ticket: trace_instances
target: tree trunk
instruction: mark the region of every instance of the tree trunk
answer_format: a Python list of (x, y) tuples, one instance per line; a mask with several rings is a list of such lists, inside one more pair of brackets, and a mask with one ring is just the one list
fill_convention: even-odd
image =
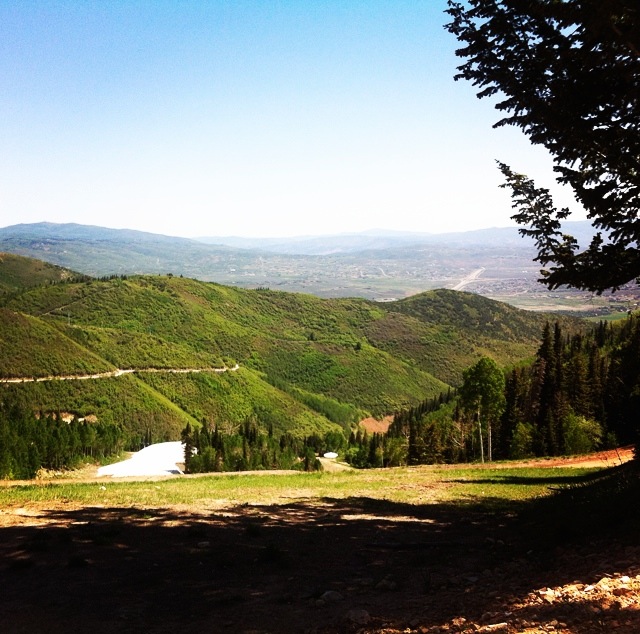
[(488, 424), (488, 461), (492, 463), (492, 436), (491, 423), (489, 419)]
[(480, 446), (481, 458), (481, 462), (484, 463), (484, 454), (483, 441), (482, 432), (481, 421), (480, 412), (478, 409), (478, 424), (479, 438)]

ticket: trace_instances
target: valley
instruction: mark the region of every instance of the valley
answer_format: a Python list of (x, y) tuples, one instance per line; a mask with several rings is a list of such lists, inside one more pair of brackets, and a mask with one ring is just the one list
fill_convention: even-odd
[[(462, 289), (529, 310), (565, 312), (581, 316), (602, 317), (625, 314), (636, 307), (640, 296), (637, 285), (629, 284), (614, 295), (605, 293), (601, 296), (569, 289), (547, 290), (539, 283), (540, 267), (533, 259), (536, 253), (532, 243), (520, 237), (516, 227), (446, 234), (354, 234), (308, 238), (272, 239), (209, 238), (201, 240), (191, 240), (138, 232), (85, 226), (40, 223), (29, 225), (17, 225), (0, 229), (0, 250), (37, 259), (94, 277), (151, 274), (172, 274), (247, 289), (269, 288), (282, 291), (312, 294), (324, 298), (358, 297), (381, 302), (394, 301), (435, 289)], [(570, 223), (569, 229), (585, 244), (593, 236), (590, 224)]]
[[(292, 469), (273, 472), (255, 457), (274, 459), (278, 437), (281, 449), (353, 434), (361, 421), (414, 413), (461, 384), (470, 365), (489, 356), (503, 367), (524, 370), (545, 347), (539, 342), (549, 320), (557, 321), (554, 350), (581, 350), (582, 342), (615, 337), (607, 326), (587, 336), (584, 322), (570, 317), (526, 311), (469, 292), (441, 289), (383, 302), (357, 298), (332, 298), (260, 288), (246, 289), (171, 275), (124, 275), (98, 279), (44, 266), (27, 258), (5, 256), (0, 263), (0, 284), (4, 284), (0, 314), (0, 390), (2, 397), (1, 442), (8, 442), (6, 420), (14, 416), (21, 434), (35, 428), (30, 447), (42, 438), (45, 424), (54, 431), (41, 450), (50, 452), (68, 429), (120, 429), (127, 450), (180, 438), (225, 436), (225, 460), (256, 470), (208, 475), (96, 478), (97, 463), (79, 471), (51, 470), (38, 480), (3, 482), (0, 486), (1, 569), (6, 584), (0, 616), (18, 632), (36, 628), (47, 615), (50, 632), (66, 632), (80, 622), (93, 632), (138, 631), (290, 632), (396, 634), (557, 631), (563, 634), (635, 633), (639, 623), (640, 576), (635, 515), (627, 513), (638, 493), (632, 450), (580, 458), (460, 465), (410, 466), (301, 472), (306, 460), (293, 452)], [(477, 267), (464, 276), (465, 289), (488, 280), (489, 267)], [(426, 414), (419, 421), (424, 438), (438, 438)], [(28, 285), (12, 281), (21, 266), (30, 272)], [(630, 317), (624, 330), (632, 342), (636, 320)], [(2, 275), (5, 261), (13, 276)], [(307, 458), (315, 445), (303, 445)], [(591, 359), (602, 359), (592, 345)], [(20, 446), (19, 434), (8, 441)]]

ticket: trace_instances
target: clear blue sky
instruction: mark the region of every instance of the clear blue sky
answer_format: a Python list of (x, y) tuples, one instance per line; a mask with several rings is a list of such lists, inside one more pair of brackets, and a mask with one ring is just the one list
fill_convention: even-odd
[(512, 225), (509, 194), (498, 188), (501, 179), (494, 162), (496, 158), (552, 187), (551, 159), (515, 130), (491, 129), (499, 114), (465, 82), (454, 82), (456, 40), (444, 30), (446, 0), (213, 0), (71, 1), (0, 0), (0, 227), (23, 222), (74, 222), (184, 236), (283, 236), (347, 232), (378, 228), (412, 231), (439, 232)]

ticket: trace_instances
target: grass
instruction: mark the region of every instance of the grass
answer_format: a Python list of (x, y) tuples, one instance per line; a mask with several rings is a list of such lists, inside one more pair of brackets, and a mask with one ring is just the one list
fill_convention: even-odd
[(286, 504), (296, 501), (320, 503), (325, 499), (367, 498), (416, 505), (445, 502), (484, 504), (489, 508), (503, 507), (513, 502), (545, 497), (555, 488), (571, 484), (580, 484), (595, 478), (600, 470), (583, 468), (532, 468), (520, 467), (493, 469), (480, 468), (476, 466), (460, 467), (425, 466), (421, 467), (338, 472), (334, 473), (240, 474), (174, 478), (154, 481), (122, 482), (107, 480), (92, 483), (70, 482), (5, 486), (0, 489), (0, 506), (47, 502), (118, 507), (160, 507), (182, 505), (207, 509), (246, 504)]

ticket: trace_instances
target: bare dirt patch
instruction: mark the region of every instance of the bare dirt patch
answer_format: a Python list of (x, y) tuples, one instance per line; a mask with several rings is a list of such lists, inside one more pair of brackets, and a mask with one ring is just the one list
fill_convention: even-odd
[(380, 420), (370, 417), (369, 417), (360, 421), (359, 425), (366, 431), (370, 434), (375, 433), (387, 433), (389, 427), (393, 421), (393, 416), (387, 416)]
[(80, 508), (63, 502), (2, 511), (1, 572), (4, 582), (0, 614), (5, 632), (49, 631), (134, 632), (314, 632), (318, 633), (557, 632), (576, 634), (615, 632), (630, 634), (640, 631), (640, 547), (623, 539), (556, 548), (551, 552), (524, 547), (508, 526), (480, 514), (441, 506), (417, 508), (369, 500), (329, 500), (322, 504), (232, 507), (217, 512), (171, 509)]
[(566, 467), (595, 468), (607, 468), (621, 465), (633, 459), (634, 455), (634, 450), (632, 446), (603, 451), (585, 455), (533, 459), (514, 462), (508, 462), (486, 463), (483, 465), (475, 465), (485, 468), (493, 469), (500, 468), (509, 468), (516, 464), (523, 467), (548, 468)]

